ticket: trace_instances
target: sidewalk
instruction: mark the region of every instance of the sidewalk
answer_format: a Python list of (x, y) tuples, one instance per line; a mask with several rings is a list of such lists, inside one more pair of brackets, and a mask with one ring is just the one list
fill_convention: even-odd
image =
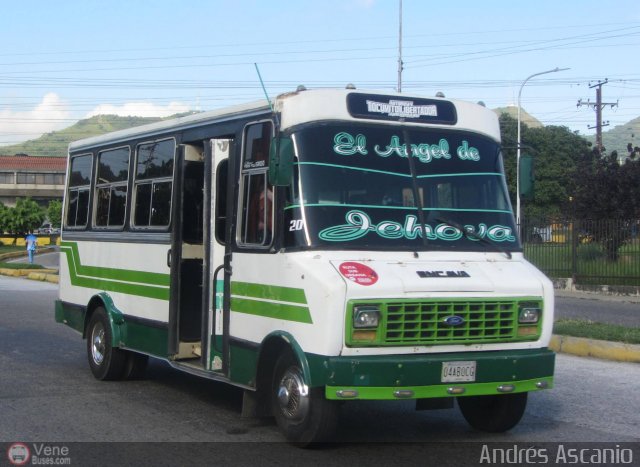
[(596, 300), (616, 302), (623, 302), (636, 303), (640, 304), (640, 295), (621, 295), (605, 294), (593, 292), (579, 291), (571, 291), (559, 289), (555, 289), (555, 296), (558, 297), (575, 298), (592, 300)]

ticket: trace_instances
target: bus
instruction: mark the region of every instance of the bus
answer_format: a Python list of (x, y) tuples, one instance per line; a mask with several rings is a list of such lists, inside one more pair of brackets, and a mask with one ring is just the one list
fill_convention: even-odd
[(525, 412), (528, 393), (552, 388), (555, 355), (548, 347), (552, 332), (554, 301), (552, 283), (524, 258), (506, 186), (497, 116), (484, 106), (460, 101), (345, 88), (308, 90), (302, 86), (274, 99), (191, 115), (84, 139), (70, 144), (62, 229), (59, 294), (55, 304), (56, 321), (70, 326), (85, 338), (89, 367), (96, 378), (106, 381), (141, 376), (150, 357), (164, 360), (175, 369), (240, 387), (243, 392), (242, 416), (271, 416), (288, 441), (304, 445), (333, 439), (342, 403), (362, 400), (415, 401), (416, 410), (452, 408), (456, 401), (465, 419), (475, 429), (499, 433), (515, 427)]

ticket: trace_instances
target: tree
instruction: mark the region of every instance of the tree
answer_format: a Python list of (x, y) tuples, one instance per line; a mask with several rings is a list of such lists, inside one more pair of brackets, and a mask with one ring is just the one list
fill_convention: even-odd
[(53, 228), (61, 228), (62, 208), (62, 203), (58, 200), (53, 200), (49, 202), (47, 209), (47, 217), (51, 223)]
[[(533, 199), (523, 203), (523, 215), (525, 219), (553, 218), (570, 215), (569, 208), (570, 189), (575, 173), (577, 163), (589, 150), (588, 141), (565, 127), (561, 126), (548, 126), (537, 128), (530, 128), (525, 124), (521, 124), (521, 154), (533, 155), (534, 163), (535, 185)], [(517, 120), (504, 112), (500, 117), (502, 140), (504, 151), (505, 169), (512, 205), (516, 205), (516, 163), (517, 141)]]
[(3, 203), (1, 201), (0, 204), (0, 234), (10, 231), (9, 226), (10, 221), (9, 220), (10, 212), (9, 208), (5, 207)]
[(37, 229), (43, 221), (45, 217), (44, 210), (34, 201), (29, 198), (18, 198), (14, 208), (10, 208), (11, 211), (10, 216), (10, 230), (16, 235), (25, 233)]
[(595, 149), (580, 159), (576, 173), (576, 179), (573, 185), (573, 204), (575, 215), (580, 219), (585, 221), (600, 220), (617, 220), (614, 228), (604, 228), (596, 222), (584, 222), (584, 227), (594, 239), (602, 245), (609, 260), (616, 261), (619, 256), (619, 248), (629, 241), (631, 237), (635, 219), (640, 218), (640, 187), (638, 183), (640, 179), (640, 160), (628, 159), (621, 165), (618, 161), (618, 155), (615, 151), (609, 155), (600, 153)]

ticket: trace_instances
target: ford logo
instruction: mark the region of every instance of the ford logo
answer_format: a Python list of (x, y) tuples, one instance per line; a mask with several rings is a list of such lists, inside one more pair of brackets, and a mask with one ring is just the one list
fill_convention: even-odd
[(444, 318), (443, 322), (448, 326), (454, 327), (462, 325), (465, 321), (463, 317), (457, 315), (453, 315), (445, 318)]

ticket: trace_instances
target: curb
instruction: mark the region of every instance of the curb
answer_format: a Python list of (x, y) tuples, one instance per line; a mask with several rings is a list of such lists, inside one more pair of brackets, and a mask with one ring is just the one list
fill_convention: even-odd
[(55, 274), (38, 272), (31, 272), (25, 277), (28, 279), (42, 281), (44, 281), (52, 283), (59, 283), (59, 276)]
[(58, 271), (54, 269), (16, 269), (0, 268), (0, 275), (25, 278), (33, 280), (44, 281), (54, 283), (58, 283)]
[(615, 361), (640, 363), (640, 345), (598, 340), (594, 339), (557, 335), (553, 335), (549, 344), (550, 349), (560, 353), (565, 353), (585, 357), (592, 357)]
[(579, 293), (596, 296), (624, 297), (628, 297), (637, 299), (640, 298), (640, 286), (603, 285), (598, 285), (576, 284), (572, 278), (551, 278), (555, 291), (561, 291)]

